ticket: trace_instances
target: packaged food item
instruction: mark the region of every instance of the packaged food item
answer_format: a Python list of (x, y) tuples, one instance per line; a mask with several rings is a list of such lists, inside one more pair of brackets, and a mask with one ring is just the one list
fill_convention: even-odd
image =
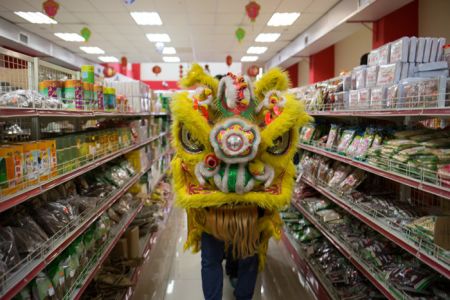
[(346, 150), (352, 141), (355, 135), (356, 131), (353, 129), (346, 129), (348, 130), (344, 130), (340, 138), (339, 143), (337, 149), (337, 151), (341, 153), (345, 153)]
[(400, 101), (397, 106), (399, 108), (410, 108), (423, 107), (423, 102), (422, 104), (419, 98), (419, 85), (420, 79), (414, 78), (410, 78), (412, 79), (406, 79), (401, 81), (400, 84), (401, 89), (400, 92)]
[(410, 41), (409, 37), (403, 37), (391, 43), (390, 52), (390, 63), (403, 62), (408, 62), (409, 55)]
[(357, 159), (362, 160), (364, 160), (366, 156), (368, 150), (372, 145), (373, 142), (375, 138), (375, 132), (372, 128), (368, 128), (361, 139), (359, 144), (354, 151), (352, 156)]
[(32, 282), (31, 286), (32, 290), (33, 300), (54, 300), (58, 299), (56, 295), (56, 292), (52, 283), (45, 273), (41, 272), (40, 272)]
[(63, 102), (65, 106), (65, 108), (70, 109), (84, 109), (83, 94), (83, 84), (81, 80), (66, 80), (64, 83), (64, 93)]
[(363, 182), (366, 177), (366, 175), (364, 171), (360, 169), (356, 169), (351, 173), (340, 183), (338, 188), (342, 193), (347, 194), (348, 194), (352, 192)]
[(104, 98), (103, 87), (101, 84), (97, 83), (94, 86), (94, 95), (95, 99), (97, 102), (97, 106), (98, 110), (103, 111), (105, 107), (104, 106)]
[(426, 62), (430, 62), (431, 52), (432, 42), (432, 38), (428, 37), (426, 37), (425, 40), (425, 44), (423, 58), (423, 62), (428, 63)]
[(95, 76), (94, 72), (95, 70), (94, 66), (92, 65), (82, 65), (81, 68), (81, 77), (83, 82), (94, 84)]
[(391, 44), (389, 43), (386, 44), (378, 48), (379, 54), (379, 61), (378, 61), (380, 65), (387, 64), (391, 63), (390, 62), (390, 50)]
[(355, 74), (355, 80), (356, 80), (355, 84), (355, 88), (358, 89), (365, 88), (366, 86), (366, 70), (367, 66), (363, 65), (361, 66), (355, 67), (352, 72)]
[(396, 108), (397, 106), (399, 95), (399, 89), (398, 84), (394, 84), (389, 86), (386, 88), (386, 108)]
[(402, 80), (408, 78), (409, 73), (409, 69), (410, 65), (409, 63), (401, 63), (401, 73), (400, 80)]
[(300, 135), (300, 141), (304, 143), (311, 143), (312, 140), (316, 129), (316, 125), (311, 123), (302, 127), (302, 129)]
[(36, 142), (28, 142), (20, 144), (23, 148), (24, 166), (24, 177), (26, 181), (27, 186), (36, 184), (38, 181), (41, 165), (40, 163), (41, 159), (41, 154), (39, 148), (39, 144)]
[(349, 96), (348, 107), (351, 111), (352, 110), (358, 109), (358, 100), (359, 94), (358, 90), (352, 90), (349, 92)]
[(307, 227), (304, 231), (303, 235), (298, 239), (302, 242), (308, 242), (313, 240), (316, 239), (321, 236), (320, 232), (318, 231), (313, 227)]
[(400, 139), (407, 139), (413, 136), (416, 136), (425, 134), (430, 132), (430, 130), (428, 129), (414, 129), (410, 130), (406, 130), (398, 131), (394, 132), (394, 134), (395, 138)]
[(448, 137), (443, 137), (445, 138), (441, 138), (429, 140), (421, 143), (424, 146), (430, 148), (442, 148), (449, 147), (450, 145), (450, 138)]
[(340, 126), (335, 124), (331, 124), (331, 126), (330, 130), (328, 134), (327, 141), (325, 147), (327, 149), (332, 149), (336, 146), (338, 142), (340, 133)]
[(393, 64), (388, 64), (380, 65), (378, 73), (377, 84), (378, 86), (389, 85), (396, 83), (400, 80), (401, 76), (401, 63), (395, 63)]
[[(446, 38), (439, 38), (438, 41), (438, 47), (437, 52), (436, 61), (446, 60), (444, 56), (444, 48), (446, 44)], [(449, 63), (450, 65), (450, 62)]]
[(64, 268), (60, 265), (60, 261), (61, 260), (57, 259), (51, 263), (47, 268), (46, 272), (55, 290), (55, 294), (57, 299), (62, 299), (64, 298), (65, 288), (66, 288), (65, 283), (65, 279)]
[(443, 179), (446, 180), (450, 180), (450, 164), (448, 164), (444, 166), (440, 168), (439, 168), (438, 172), (438, 176)]
[(438, 99), (440, 92), (440, 80), (438, 79), (427, 79), (419, 81), (418, 86), (418, 93), (420, 98), (420, 102), (422, 103), (424, 107), (437, 107), (438, 105)]
[(368, 56), (368, 66), (376, 66), (380, 64), (379, 62), (379, 58), (380, 54), (378, 49), (371, 50)]
[(39, 93), (42, 95), (50, 98), (54, 98), (61, 99), (62, 95), (61, 82), (56, 80), (46, 80), (45, 81), (41, 81), (38, 85)]
[(378, 73), (378, 65), (375, 65), (367, 67), (366, 72), (366, 87), (369, 88), (375, 87), (377, 83)]
[(370, 94), (371, 90), (367, 88), (363, 88), (358, 91), (358, 109), (364, 110), (369, 108), (370, 100)]
[(316, 212), (322, 222), (326, 222), (326, 223), (335, 221), (341, 219), (342, 217), (338, 212), (333, 209), (327, 209)]
[(361, 140), (361, 136), (358, 135), (354, 137), (354, 138), (345, 152), (347, 156), (352, 157), (353, 157), (355, 153), (357, 148), (359, 147)]
[(4, 227), (0, 227), (0, 269), (6, 271), (16, 266), (20, 261), (20, 257), (19, 252), (17, 248), (12, 228), (8, 226)]
[(329, 187), (332, 188), (337, 188), (342, 181), (348, 176), (352, 169), (350, 166), (342, 164), (341, 164), (337, 166), (333, 174), (333, 176), (328, 183)]
[(413, 63), (417, 62), (416, 61), (416, 55), (418, 43), (418, 38), (416, 37), (410, 37), (410, 45), (408, 58), (408, 62)]
[(373, 87), (372, 89), (371, 87), (370, 98), (370, 105), (371, 109), (383, 109), (384, 107), (385, 101), (387, 94), (387, 88), (385, 87)]

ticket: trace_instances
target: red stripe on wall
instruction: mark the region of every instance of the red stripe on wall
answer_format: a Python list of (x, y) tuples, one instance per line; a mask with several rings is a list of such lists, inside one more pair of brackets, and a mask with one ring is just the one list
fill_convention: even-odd
[(297, 87), (298, 85), (298, 70), (299, 66), (298, 63), (296, 63), (287, 68), (286, 70), (289, 76), (292, 88), (293, 87)]
[(309, 83), (314, 83), (325, 80), (334, 77), (334, 45), (333, 45), (325, 49), (310, 56), (309, 77)]

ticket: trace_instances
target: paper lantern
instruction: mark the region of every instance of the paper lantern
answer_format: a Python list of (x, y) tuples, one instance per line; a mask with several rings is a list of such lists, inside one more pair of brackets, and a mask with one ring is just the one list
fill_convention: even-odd
[(122, 56), (121, 59), (121, 65), (122, 67), (126, 67), (128, 63), (127, 60), (128, 59), (124, 56)]
[(179, 69), (179, 74), (180, 80), (183, 76), (183, 65), (180, 64)]
[(80, 32), (81, 36), (85, 39), (85, 42), (89, 42), (87, 41), (89, 40), (91, 36), (91, 32), (89, 28), (85, 27), (83, 28), (82, 28)]
[(116, 74), (116, 70), (113, 67), (109, 66), (105, 66), (103, 70), (103, 72), (104, 76), (108, 78), (112, 77)]
[(156, 76), (162, 72), (160, 71), (162, 71), (160, 66), (156, 65), (152, 68), (152, 71)]
[(244, 29), (240, 27), (235, 31), (235, 35), (238, 41), (241, 42), (244, 38), (246, 33)]
[(43, 9), (47, 16), (54, 18), (56, 15), (58, 11), (59, 7), (59, 3), (53, 0), (48, 0), (43, 3)]
[(226, 56), (226, 63), (229, 68), (232, 64), (232, 57), (233, 56), (230, 55)]
[(249, 67), (247, 71), (248, 76), (252, 77), (256, 77), (258, 75), (259, 71), (259, 70), (258, 66), (254, 65), (253, 65)]
[(250, 1), (245, 7), (247, 16), (250, 18), (251, 22), (254, 22), (257, 17), (259, 14), (260, 9), (260, 5), (254, 1)]

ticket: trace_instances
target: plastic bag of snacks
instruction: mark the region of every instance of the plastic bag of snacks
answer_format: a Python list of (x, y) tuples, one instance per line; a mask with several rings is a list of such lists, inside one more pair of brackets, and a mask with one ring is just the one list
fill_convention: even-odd
[(325, 147), (327, 149), (332, 149), (336, 146), (339, 139), (340, 126), (335, 124), (331, 124), (331, 126), (330, 130), (328, 134), (327, 141)]
[(300, 141), (304, 143), (310, 143), (312, 140), (316, 129), (316, 125), (314, 124), (308, 124), (303, 127), (302, 128), (300, 135)]
[(56, 295), (56, 292), (52, 283), (45, 273), (41, 272), (40, 272), (33, 281), (31, 287), (32, 285), (32, 292), (33, 300), (54, 300), (58, 299)]
[(347, 194), (351, 193), (352, 192), (363, 182), (366, 177), (366, 173), (362, 170), (361, 169), (357, 169), (354, 171), (349, 175), (340, 183), (338, 188), (342, 193)]
[(353, 129), (346, 129), (348, 130), (344, 130), (340, 138), (339, 143), (337, 147), (337, 152), (341, 153), (345, 153), (346, 150), (352, 141), (355, 135), (356, 131)]

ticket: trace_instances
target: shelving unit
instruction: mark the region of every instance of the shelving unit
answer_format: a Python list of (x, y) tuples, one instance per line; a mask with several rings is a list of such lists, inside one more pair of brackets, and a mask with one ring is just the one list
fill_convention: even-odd
[[(34, 181), (24, 179), (20, 184), (18, 191), (13, 194), (4, 194), (0, 187), (0, 213), (8, 210), (65, 183), (89, 172), (133, 151), (146, 147), (145, 156), (149, 156), (148, 152), (152, 143), (165, 138), (170, 134), (167, 128), (162, 132), (155, 131), (163, 122), (152, 122), (152, 132), (154, 136), (150, 137), (149, 127), (142, 132), (143, 124), (150, 124), (155, 118), (170, 117), (168, 113), (154, 113), (150, 111), (122, 112), (118, 111), (84, 110), (47, 108), (41, 104), (39, 106), (29, 102), (27, 107), (0, 105), (0, 122), (16, 122), (29, 128), (31, 133), (30, 141), (39, 140), (44, 128), (40, 127), (41, 122), (53, 121), (57, 122), (66, 121), (72, 122), (78, 131), (84, 131), (80, 125), (85, 121), (96, 122), (100, 120), (119, 119), (129, 122), (140, 120), (134, 142), (114, 145), (111, 149), (100, 149), (91, 154), (76, 159), (77, 168), (66, 168), (66, 164), (73, 163), (74, 159), (66, 163), (58, 163), (57, 169), (51, 178), (44, 180), (40, 176)], [(36, 249), (13, 268), (2, 274), (0, 278), (0, 299), (12, 299), (79, 237), (89, 228), (134, 185), (139, 182), (142, 176), (153, 170), (157, 178), (148, 183), (150, 192), (160, 182), (167, 171), (168, 167), (160, 162), (172, 153), (169, 145), (160, 143), (157, 147), (162, 153), (155, 152), (152, 159), (145, 165), (121, 187), (115, 190), (92, 209), (85, 211), (65, 227)], [(80, 72), (76, 70), (71, 70), (0, 47), (0, 62), (4, 61), (7, 66), (13, 65), (11, 70), (14, 74), (7, 78), (12, 85), (8, 86), (3, 83), (0, 92), (8, 92), (20, 89), (36, 91), (40, 81), (47, 79), (80, 79)], [(144, 203), (140, 203), (123, 217), (121, 222), (113, 229), (109, 238), (90, 260), (81, 273), (70, 291), (65, 295), (64, 299), (79, 299), (101, 265), (122, 235), (142, 208)], [(147, 101), (150, 108), (150, 92), (139, 96), (132, 96), (140, 101)], [(149, 238), (145, 246), (145, 254), (149, 251), (154, 236)], [(166, 169), (160, 174), (158, 170), (164, 165)], [(161, 149), (161, 144), (168, 148)], [(144, 83), (139, 83), (140, 89)]]

